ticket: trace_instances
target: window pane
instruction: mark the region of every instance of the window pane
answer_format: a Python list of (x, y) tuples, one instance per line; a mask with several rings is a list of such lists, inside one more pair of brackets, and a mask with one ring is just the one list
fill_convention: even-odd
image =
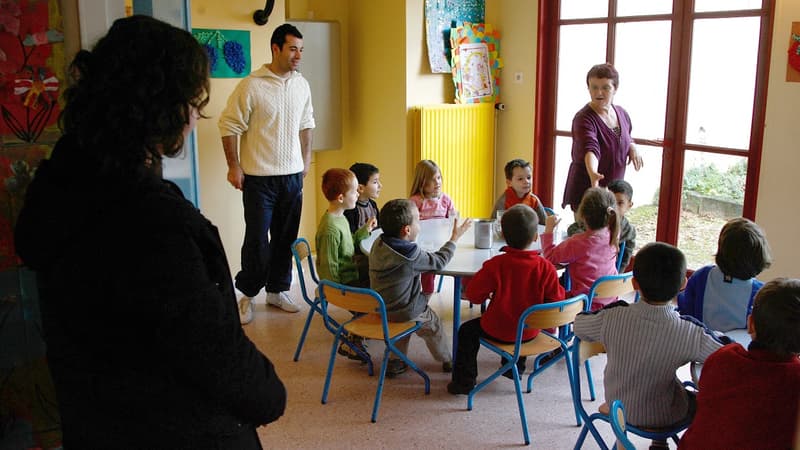
[(689, 143), (745, 149), (749, 147), (758, 54), (757, 53), (760, 22), (758, 18), (737, 18), (696, 20), (694, 28), (686, 134)]
[(571, 152), (572, 140), (570, 137), (556, 136), (555, 156), (554, 193), (553, 205), (551, 206), (556, 213), (562, 216), (562, 220), (567, 226), (573, 222), (573, 213), (568, 205), (564, 210), (561, 207), (567, 175), (571, 161)]
[(560, 27), (558, 82), (556, 128), (569, 132), (574, 114), (590, 100), (586, 82), (586, 75), (592, 66), (605, 62), (607, 25), (601, 24), (592, 24), (590, 25), (572, 25)]
[(695, 0), (695, 12), (720, 11), (728, 11), (752, 9), (762, 9), (762, 0)]
[[(669, 60), (671, 24), (665, 20), (656, 22), (635, 22), (618, 24), (617, 29), (615, 65), (620, 74), (619, 89), (615, 97), (615, 103), (626, 109), (630, 114), (633, 127), (633, 134), (635, 138), (663, 139), (669, 69)], [(648, 35), (647, 39), (640, 38)]]
[(608, 0), (562, 0), (560, 6), (560, 11), (561, 19), (570, 19), (589, 18), (606, 17), (608, 14)]
[(672, 11), (672, 0), (649, 0), (645, 1), (639, 0), (618, 0), (617, 5), (617, 16), (633, 16), (659, 14), (670, 14)]
[(637, 250), (647, 243), (655, 241), (656, 227), (658, 216), (658, 197), (661, 178), (663, 148), (639, 145), (636, 147), (643, 158), (644, 166), (640, 171), (636, 172), (631, 164), (627, 168), (625, 178), (631, 185), (633, 189), (633, 206), (626, 216), (637, 232)]
[(684, 181), (682, 191), (682, 205), (680, 217), (678, 247), (686, 254), (688, 267), (694, 269), (713, 263), (714, 255), (717, 249), (717, 238), (724, 223), (731, 218), (740, 217), (742, 213), (747, 163), (747, 158), (736, 156), (687, 151), (684, 168)]

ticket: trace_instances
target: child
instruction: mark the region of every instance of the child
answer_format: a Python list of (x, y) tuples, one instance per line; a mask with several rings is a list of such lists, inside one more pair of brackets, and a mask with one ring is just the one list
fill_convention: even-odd
[[(666, 243), (655, 242), (645, 245), (638, 253), (634, 261), (633, 284), (640, 294), (640, 301), (632, 304), (620, 300), (598, 311), (579, 313), (574, 322), (575, 335), (588, 342), (600, 341), (604, 344), (607, 354), (604, 382), (606, 401), (618, 399), (624, 403), (628, 423), (643, 428), (670, 428), (691, 420), (694, 410), (694, 396), (685, 389), (676, 375), (677, 368), (691, 362), (702, 362), (712, 353), (730, 341), (725, 337), (718, 338), (699, 322), (678, 314), (672, 303), (685, 282), (686, 259), (680, 250)], [(654, 441), (650, 448), (666, 448), (666, 442)]]
[(800, 280), (780, 278), (765, 284), (756, 295), (751, 315), (747, 318), (747, 328), (753, 340), (746, 351), (740, 344), (729, 345), (710, 355), (703, 366), (697, 398), (697, 413), (692, 424), (680, 440), (678, 449), (729, 449), (733, 448), (784, 449), (791, 448), (800, 399), (800, 307)]
[[(616, 200), (617, 209), (620, 219), (620, 233), (619, 240), (620, 244), (625, 243), (625, 247), (620, 264), (620, 272), (626, 272), (636, 245), (636, 230), (626, 217), (626, 213), (632, 208), (633, 204), (632, 200), (633, 192), (632, 186), (627, 182), (621, 179), (612, 180), (607, 186), (607, 189), (613, 193)], [(568, 227), (567, 232), (568, 236), (584, 232), (585, 228), (582, 222), (579, 220)]]
[[(568, 265), (572, 286), (566, 296), (570, 297), (581, 294), (588, 294), (594, 281), (603, 276), (617, 273), (616, 266), (616, 258), (618, 251), (619, 219), (616, 209), (616, 199), (606, 188), (591, 188), (586, 190), (578, 209), (578, 213), (589, 230), (570, 237), (556, 246), (553, 242), (553, 231), (561, 219), (557, 216), (548, 216), (542, 238), (542, 246), (545, 258), (555, 265)], [(596, 310), (612, 302), (615, 298), (594, 298), (591, 309)]]
[[(430, 160), (421, 160), (416, 167), (409, 199), (413, 201), (419, 211), (420, 220), (455, 217), (457, 215), (451, 198), (441, 190), (442, 182), (441, 172), (437, 164)], [(422, 275), (422, 285), (423, 293), (430, 294), (434, 292), (434, 273)]]
[[(527, 205), (517, 204), (506, 210), (501, 219), (502, 230), (508, 245), (501, 250), (506, 252), (488, 260), (472, 279), (463, 297), (479, 304), (491, 297), (488, 308), (482, 316), (463, 323), (459, 329), (457, 350), (452, 379), (446, 389), (452, 394), (467, 394), (475, 387), (477, 375), (477, 355), (481, 336), (504, 342), (513, 343), (516, 337), (516, 325), (522, 312), (532, 305), (561, 300), (565, 298), (564, 288), (559, 284), (555, 268), (540, 256), (537, 250), (525, 250), (538, 238), (537, 228), (538, 220), (537, 213)], [(522, 338), (527, 341), (535, 338), (540, 330), (528, 328)], [(525, 367), (525, 357), (518, 361), (519, 374), (523, 374)]]
[[(367, 163), (355, 163), (349, 169), (354, 173), (358, 181), (358, 193), (359, 195), (354, 208), (345, 211), (344, 214), (348, 221), (350, 226), (351, 232), (355, 233), (360, 228), (369, 220), (373, 218), (377, 219), (379, 211), (375, 200), (379, 197), (382, 186), (380, 179), (379, 169), (374, 165)], [(360, 253), (357, 248), (356, 253)]]
[(747, 325), (747, 317), (752, 309), (753, 299), (763, 283), (753, 278), (770, 266), (772, 259), (769, 246), (762, 229), (755, 223), (745, 218), (736, 218), (727, 222), (721, 230), (718, 241), (718, 249), (715, 258), (716, 265), (706, 266), (696, 271), (690, 279), (685, 291), (678, 296), (678, 308), (681, 313), (690, 315), (705, 323), (709, 328), (724, 332), (736, 329), (744, 329)]
[[(414, 242), (420, 229), (418, 209), (412, 201), (404, 199), (394, 199), (385, 204), (380, 212), (380, 217), (383, 233), (375, 242), (369, 255), (369, 270), (371, 287), (380, 294), (385, 301), (389, 320), (400, 322), (415, 320), (424, 324), (416, 332), (425, 342), (430, 352), (436, 360), (442, 362), (444, 372), (452, 371), (452, 358), (446, 335), (439, 317), (428, 305), (429, 295), (422, 292), (420, 278), (422, 272), (440, 270), (449, 262), (455, 250), (455, 243), (470, 226), (471, 222), (468, 218), (460, 226), (454, 221), (451, 237), (437, 252), (428, 252), (423, 250)], [(401, 359), (393, 358), (388, 362), (387, 376), (393, 377), (405, 372), (407, 366)], [(397, 342), (398, 349), (406, 354), (410, 337)]]
[[(344, 215), (348, 220), (351, 232), (355, 233), (359, 229), (363, 227), (368, 221), (373, 219), (377, 220), (379, 210), (375, 201), (379, 196), (382, 185), (380, 181), (380, 174), (378, 168), (372, 164), (364, 163), (355, 163), (349, 169), (355, 174), (358, 181), (358, 192), (359, 196), (354, 209), (345, 210)], [(355, 253), (353, 259), (359, 271), (359, 277), (363, 279), (368, 279), (368, 259), (361, 251), (360, 246), (356, 246)], [(376, 222), (375, 227), (380, 225)]]
[[(355, 249), (360, 241), (368, 237), (376, 222), (374, 218), (369, 220), (360, 228), (355, 233), (351, 233), (348, 222), (344, 215), (344, 211), (353, 208), (358, 197), (358, 186), (356, 176), (348, 169), (334, 168), (326, 171), (322, 179), (322, 190), (329, 204), (327, 211), (323, 214), (316, 233), (317, 267), (320, 278), (348, 285), (363, 287), (369, 287), (369, 278), (359, 278), (359, 271), (353, 259)], [(348, 344), (343, 343), (339, 348), (339, 353), (351, 359), (362, 359)], [(348, 334), (347, 338), (367, 354), (362, 337)]]
[(544, 226), (547, 215), (541, 202), (538, 197), (531, 192), (532, 182), (532, 168), (530, 163), (521, 159), (515, 159), (508, 162), (504, 168), (507, 188), (501, 196), (497, 199), (490, 217), (495, 217), (498, 210), (499, 211), (507, 210), (514, 205), (519, 204), (524, 204), (534, 209), (538, 217), (538, 223)]

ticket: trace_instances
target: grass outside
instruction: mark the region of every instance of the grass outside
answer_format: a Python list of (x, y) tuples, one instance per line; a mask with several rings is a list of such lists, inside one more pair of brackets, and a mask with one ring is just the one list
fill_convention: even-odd
[[(696, 269), (713, 262), (716, 251), (719, 232), (728, 219), (709, 215), (702, 215), (682, 210), (680, 220), (680, 227), (678, 247), (683, 251), (687, 259), (687, 268)], [(644, 205), (632, 209), (625, 215), (637, 231), (637, 250), (646, 244), (655, 241), (655, 235), (657, 216), (657, 205)]]

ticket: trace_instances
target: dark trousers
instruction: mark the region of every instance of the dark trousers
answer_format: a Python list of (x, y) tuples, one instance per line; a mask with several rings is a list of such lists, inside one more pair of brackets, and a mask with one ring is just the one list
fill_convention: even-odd
[[(480, 325), (480, 317), (461, 323), (458, 333), (458, 346), (454, 363), (453, 370), (452, 381), (462, 386), (475, 386), (478, 373), (477, 366), (477, 354), (480, 347), (480, 338), (483, 337), (501, 342), (508, 343), (497, 339), (485, 333)], [(526, 358), (522, 357), (517, 361), (517, 366), (520, 374), (524, 373)], [(507, 361), (504, 357), (500, 363), (504, 365)]]
[(235, 282), (236, 288), (249, 297), (257, 295), (263, 286), (267, 292), (280, 292), (288, 290), (291, 284), (291, 244), (297, 237), (301, 215), (303, 179), (302, 172), (297, 174), (278, 176), (255, 176), (245, 175), (243, 186), (243, 202), (246, 230), (241, 252), (241, 271), (236, 275)]

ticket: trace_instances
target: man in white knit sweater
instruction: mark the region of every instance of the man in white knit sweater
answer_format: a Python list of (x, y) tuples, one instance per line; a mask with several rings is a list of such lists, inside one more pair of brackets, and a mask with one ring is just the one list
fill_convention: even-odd
[(233, 187), (243, 191), (243, 202), (246, 228), (241, 257), (241, 269), (235, 277), (236, 288), (244, 294), (239, 300), (240, 317), (242, 324), (250, 323), (253, 316), (252, 298), (265, 288), (267, 295), (267, 303), (289, 312), (296, 312), (300, 309), (287, 294), (291, 284), (291, 244), (297, 237), (301, 213), (303, 180), (309, 168), (312, 143), (312, 130), (315, 126), (310, 90), (307, 80), (297, 71), (303, 50), (302, 33), (291, 24), (283, 24), (274, 31), (271, 40), (272, 61), (252, 73), (237, 85), (220, 117), (218, 124), (228, 167), (227, 179)]
[[(617, 398), (624, 403), (628, 423), (643, 428), (668, 428), (691, 421), (695, 410), (695, 398), (682, 385), (675, 372), (678, 368), (690, 362), (703, 362), (708, 356), (730, 340), (724, 336), (718, 337), (700, 322), (690, 316), (680, 316), (675, 309), (674, 299), (685, 284), (686, 261), (682, 251), (668, 244), (657, 242), (644, 246), (635, 256), (633, 285), (640, 292), (640, 301), (632, 305), (620, 300), (598, 311), (581, 313), (574, 320), (574, 333), (582, 340), (603, 342), (607, 352), (607, 363), (604, 376), (605, 400), (609, 404)], [(651, 448), (666, 448), (666, 442), (654, 441)]]

